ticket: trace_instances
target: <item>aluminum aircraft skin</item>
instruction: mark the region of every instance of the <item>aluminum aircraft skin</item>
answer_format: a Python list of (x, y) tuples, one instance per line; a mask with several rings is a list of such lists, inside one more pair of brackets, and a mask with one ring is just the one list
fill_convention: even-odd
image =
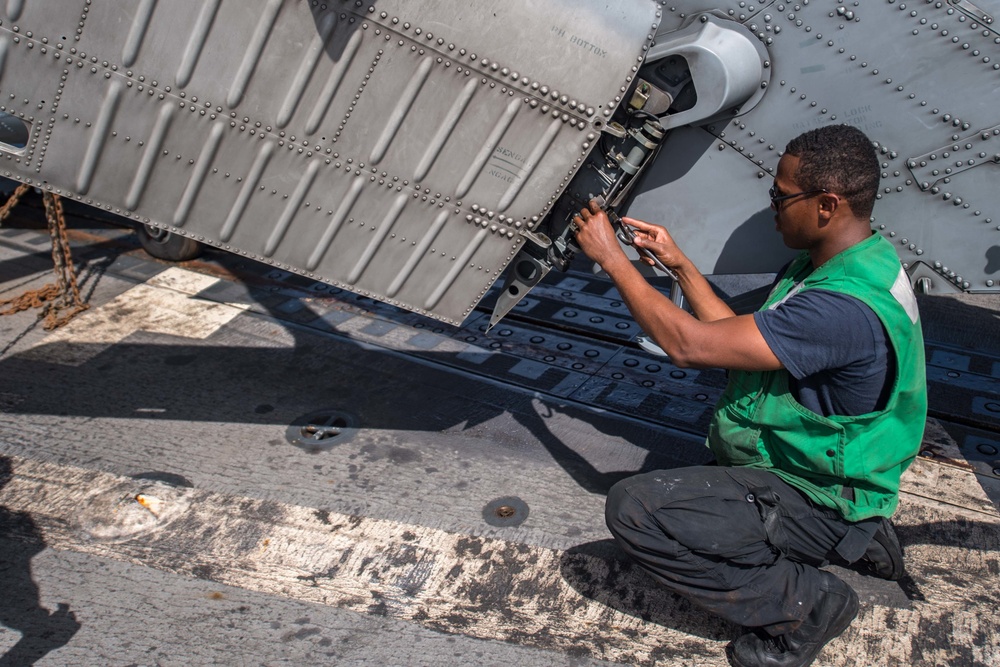
[(609, 209), (666, 224), (704, 273), (773, 272), (788, 255), (775, 231), (767, 193), (785, 143), (803, 130), (831, 123), (855, 124), (873, 139), (882, 161), (883, 179), (872, 225), (894, 243), (915, 287), (925, 292), (1000, 290), (1000, 36), (996, 22), (1000, 0), (800, 0), (796, 2), (605, 0), (476, 2), (465, 0), (0, 0), (0, 175), (125, 216), (151, 239), (214, 246), (457, 325), (467, 318), (497, 280), (503, 280), (493, 320), (503, 317), (550, 269), (564, 269), (576, 250), (567, 219), (589, 197), (602, 197)]

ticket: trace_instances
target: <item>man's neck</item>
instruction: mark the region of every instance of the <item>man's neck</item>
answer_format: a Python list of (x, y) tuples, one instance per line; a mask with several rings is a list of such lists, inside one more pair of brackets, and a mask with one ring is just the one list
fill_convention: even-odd
[(872, 231), (868, 222), (854, 219), (852, 223), (844, 226), (841, 233), (827, 237), (822, 244), (809, 250), (810, 258), (814, 267), (818, 268), (835, 256), (853, 246), (866, 240), (871, 237)]

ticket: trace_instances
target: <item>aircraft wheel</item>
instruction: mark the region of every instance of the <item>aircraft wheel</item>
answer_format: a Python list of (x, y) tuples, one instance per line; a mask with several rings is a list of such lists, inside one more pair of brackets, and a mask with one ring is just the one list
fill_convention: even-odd
[(142, 224), (137, 226), (137, 233), (140, 243), (145, 251), (152, 256), (162, 260), (178, 262), (190, 260), (199, 256), (203, 249), (202, 245), (191, 238), (172, 233), (149, 225)]

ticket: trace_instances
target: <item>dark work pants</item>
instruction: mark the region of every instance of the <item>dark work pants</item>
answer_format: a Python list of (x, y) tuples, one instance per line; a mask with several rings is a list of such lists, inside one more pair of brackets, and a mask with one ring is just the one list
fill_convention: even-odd
[(769, 471), (757, 469), (707, 466), (658, 471), (629, 478), (617, 483), (607, 495), (606, 523), (622, 549), (663, 585), (709, 611), (742, 626), (763, 628), (775, 636), (794, 629), (811, 611), (819, 589), (820, 567), (830, 562), (845, 564), (858, 559), (864, 552), (877, 526), (875, 519), (854, 523), (843, 520), (836, 511), (817, 505)]

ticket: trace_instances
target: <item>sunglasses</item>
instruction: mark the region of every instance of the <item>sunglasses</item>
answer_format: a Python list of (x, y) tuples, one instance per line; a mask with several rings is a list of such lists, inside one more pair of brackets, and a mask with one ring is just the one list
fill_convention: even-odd
[(772, 185), (769, 190), (769, 194), (771, 205), (776, 211), (781, 209), (780, 203), (793, 198), (803, 196), (815, 196), (821, 194), (830, 194), (828, 190), (824, 189), (819, 189), (794, 193), (793, 194), (779, 195), (775, 185)]

